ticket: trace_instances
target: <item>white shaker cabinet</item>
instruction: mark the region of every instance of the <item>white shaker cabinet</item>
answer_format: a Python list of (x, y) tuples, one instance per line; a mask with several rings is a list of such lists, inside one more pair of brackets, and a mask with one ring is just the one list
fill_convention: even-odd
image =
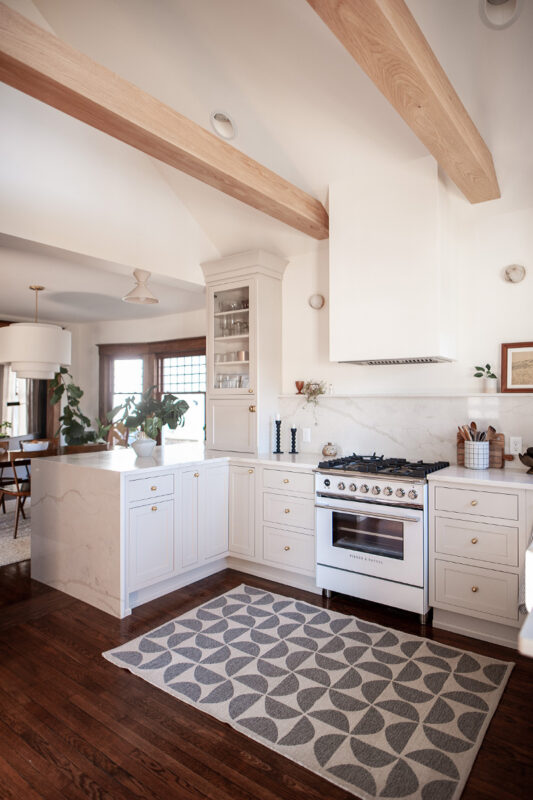
[(257, 416), (255, 399), (252, 395), (242, 398), (222, 399), (217, 397), (210, 400), (207, 407), (207, 447), (212, 450), (245, 453), (253, 453), (256, 447), (257, 435)]
[(179, 489), (177, 497), (177, 513), (176, 546), (181, 569), (196, 565), (199, 560), (199, 531), (198, 512), (199, 506), (200, 468), (183, 469), (179, 475)]
[(234, 465), (230, 466), (229, 487), (230, 508), (229, 513), (229, 550), (231, 554), (253, 557), (255, 552), (255, 468), (251, 466), (240, 466)]
[(201, 471), (201, 503), (199, 511), (199, 547), (201, 560), (207, 560), (226, 555), (228, 550), (228, 476), (229, 468), (227, 464), (220, 464), (215, 466), (206, 466)]
[(128, 585), (129, 591), (134, 591), (171, 576), (175, 570), (174, 548), (174, 499), (166, 499), (161, 501), (155, 501), (148, 505), (130, 507), (128, 517)]

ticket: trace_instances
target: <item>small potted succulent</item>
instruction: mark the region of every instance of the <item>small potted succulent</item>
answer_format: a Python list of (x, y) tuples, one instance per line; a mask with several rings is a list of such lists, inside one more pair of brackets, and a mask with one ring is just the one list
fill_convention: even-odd
[(152, 386), (142, 395), (140, 400), (136, 401), (134, 396), (127, 397), (122, 405), (115, 407), (108, 415), (109, 421), (120, 422), (131, 431), (138, 431), (136, 438), (131, 445), (138, 457), (148, 457), (152, 454), (158, 436), (164, 426), (168, 425), (172, 430), (184, 425), (184, 416), (189, 407), (188, 403), (169, 393), (165, 394), (159, 399), (153, 394), (156, 387)]
[(476, 366), (475, 369), (474, 377), (478, 378), (482, 378), (483, 388), (483, 393), (496, 393), (498, 389), (497, 377), (494, 373), (490, 364), (487, 363), (485, 366)]

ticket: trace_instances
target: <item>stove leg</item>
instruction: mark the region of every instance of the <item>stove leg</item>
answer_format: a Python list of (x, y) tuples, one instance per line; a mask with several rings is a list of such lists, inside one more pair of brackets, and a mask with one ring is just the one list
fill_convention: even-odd
[(419, 614), (419, 621), (421, 625), (427, 625), (431, 624), (432, 618), (432, 609), (431, 609), (425, 614)]
[(322, 595), (323, 599), (331, 599), (332, 597), (332, 591), (327, 589), (322, 589)]

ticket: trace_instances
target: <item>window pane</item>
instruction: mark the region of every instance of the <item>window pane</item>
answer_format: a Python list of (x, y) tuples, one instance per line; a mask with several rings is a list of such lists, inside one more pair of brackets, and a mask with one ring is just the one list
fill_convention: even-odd
[(142, 393), (143, 385), (143, 359), (115, 359), (113, 363), (113, 388), (114, 394), (125, 394), (123, 395)]
[(185, 392), (205, 392), (206, 388), (206, 356), (185, 357), (162, 358), (163, 393), (168, 392), (176, 394), (181, 394)]

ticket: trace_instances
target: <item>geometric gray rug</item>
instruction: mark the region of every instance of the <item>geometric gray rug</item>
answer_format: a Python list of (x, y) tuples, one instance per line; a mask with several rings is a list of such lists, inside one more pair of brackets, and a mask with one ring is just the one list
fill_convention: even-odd
[(454, 800), (460, 796), (485, 733), (514, 664), (469, 653), (243, 584), (150, 632), (103, 654), (105, 658), (187, 703), (202, 710), (361, 798), (421, 798), (425, 800)]
[(17, 538), (13, 538), (15, 518), (14, 503), (12, 500), (6, 502), (7, 513), (5, 515), (0, 508), (0, 566), (1, 566), (29, 559), (31, 555), (31, 531), (30, 508), (28, 503), (26, 503), (25, 512), (27, 518), (25, 521), (20, 515)]

